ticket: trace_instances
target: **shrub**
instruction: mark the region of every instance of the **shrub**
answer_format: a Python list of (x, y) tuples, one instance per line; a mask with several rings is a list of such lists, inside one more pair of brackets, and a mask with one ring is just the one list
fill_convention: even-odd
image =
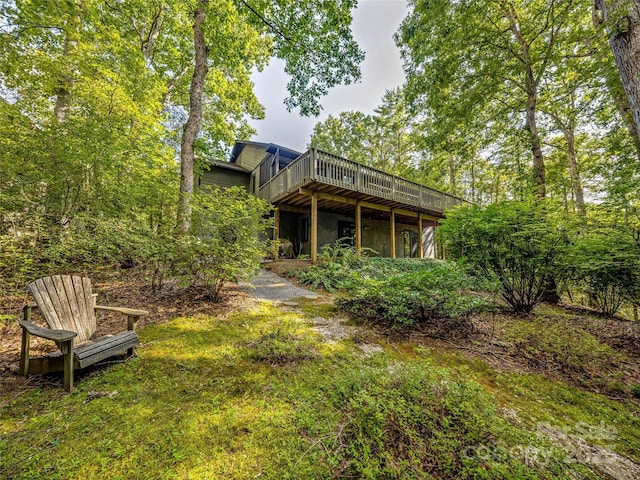
[(386, 279), (392, 276), (425, 270), (438, 267), (442, 262), (436, 260), (402, 259), (362, 256), (356, 256), (354, 247), (343, 246), (328, 246), (322, 258), (321, 263), (301, 269), (290, 269), (284, 274), (297, 277), (301, 282), (314, 288), (320, 287), (332, 292), (336, 290), (340, 290), (352, 293), (358, 291), (362, 285), (362, 282), (373, 279)]
[(205, 287), (212, 299), (219, 300), (221, 290), (225, 282), (248, 278), (256, 272), (262, 259), (266, 253), (267, 244), (259, 238), (272, 223), (268, 215), (271, 208), (266, 202), (251, 195), (239, 187), (231, 187), (222, 191), (217, 188), (193, 197), (192, 233), (177, 237), (174, 244), (172, 273), (189, 285)]
[(463, 259), (474, 269), (499, 281), (504, 299), (516, 312), (529, 313), (541, 300), (550, 284), (556, 283), (563, 284), (567, 276), (566, 264), (560, 262), (567, 247), (566, 235), (547, 214), (543, 207), (524, 202), (505, 202), (482, 208), (475, 206), (463, 206), (448, 212), (438, 231), (448, 254), (454, 258)]
[(480, 285), (478, 280), (468, 275), (463, 268), (452, 262), (431, 262), (430, 267), (393, 276), (383, 280), (364, 280), (359, 289), (352, 297), (339, 299), (337, 305), (346, 311), (373, 321), (396, 325), (421, 323), (440, 318), (462, 318), (474, 310), (487, 305), (486, 300), (467, 293), (469, 290), (488, 289), (488, 285)]
[(317, 355), (315, 346), (312, 340), (303, 336), (285, 332), (279, 329), (272, 332), (262, 334), (259, 338), (243, 345), (244, 350), (249, 359), (255, 362), (260, 362), (272, 365), (283, 365), (290, 364), (314, 358)]
[(618, 227), (604, 230), (596, 230), (584, 235), (577, 241), (570, 257), (570, 261), (574, 267), (574, 279), (585, 288), (591, 299), (602, 313), (608, 316), (613, 316), (618, 311), (625, 299), (637, 305), (640, 300), (640, 250), (633, 237)]

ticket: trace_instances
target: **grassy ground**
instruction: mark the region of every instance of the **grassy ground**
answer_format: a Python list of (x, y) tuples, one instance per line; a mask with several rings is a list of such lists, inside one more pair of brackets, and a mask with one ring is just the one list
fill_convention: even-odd
[[(67, 395), (56, 386), (4, 391), (0, 396), (0, 478), (141, 478), (372, 478), (600, 478), (603, 474), (572, 448), (576, 441), (558, 440), (553, 432), (566, 431), (640, 462), (640, 424), (637, 405), (582, 391), (540, 375), (500, 371), (451, 349), (430, 347), (410, 339), (392, 340), (364, 330), (354, 339), (329, 343), (312, 328), (311, 318), (332, 313), (330, 305), (308, 302), (298, 311), (287, 311), (265, 304), (224, 314), (181, 317), (142, 329), (138, 359), (97, 370), (79, 382), (73, 394)], [(385, 352), (365, 356), (357, 344), (364, 337), (382, 344)]]

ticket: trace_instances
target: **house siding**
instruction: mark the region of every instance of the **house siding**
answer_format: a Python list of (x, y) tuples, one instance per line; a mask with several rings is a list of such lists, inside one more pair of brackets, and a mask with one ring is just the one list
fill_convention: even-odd
[(236, 160), (235, 164), (247, 170), (251, 171), (257, 167), (261, 161), (265, 158), (267, 154), (264, 147), (257, 146), (253, 145), (246, 145)]
[(205, 171), (200, 178), (200, 186), (205, 189), (214, 186), (218, 186), (224, 188), (235, 186), (239, 186), (249, 190), (250, 174), (246, 173), (213, 166), (209, 171)]

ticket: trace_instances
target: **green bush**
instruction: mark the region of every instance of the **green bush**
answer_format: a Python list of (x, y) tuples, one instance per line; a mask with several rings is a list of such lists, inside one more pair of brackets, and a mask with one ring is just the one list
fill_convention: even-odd
[(602, 313), (608, 316), (614, 316), (626, 299), (637, 305), (640, 301), (640, 250), (633, 236), (619, 227), (591, 231), (578, 239), (569, 259), (573, 267), (575, 281), (585, 288), (591, 299)]
[(195, 196), (192, 200), (192, 233), (176, 237), (174, 241), (172, 256), (172, 274), (183, 280), (186, 284), (205, 287), (213, 300), (219, 300), (221, 290), (225, 282), (246, 279), (255, 273), (268, 248), (265, 242), (260, 239), (260, 234), (265, 233), (272, 221), (269, 217), (271, 207), (264, 201), (255, 197), (237, 186), (223, 190), (216, 189)]
[(478, 280), (468, 275), (463, 268), (452, 262), (431, 262), (430, 267), (391, 276), (383, 280), (363, 280), (358, 291), (350, 297), (338, 299), (337, 305), (349, 313), (374, 321), (394, 325), (409, 325), (442, 318), (461, 318), (467, 316), (472, 311), (488, 305), (486, 300), (467, 293), (471, 290), (488, 289), (489, 285), (480, 285)]
[(477, 206), (463, 206), (448, 212), (438, 231), (447, 252), (451, 257), (464, 260), (473, 268), (485, 275), (498, 280), (501, 286), (503, 299), (517, 312), (528, 313), (540, 302), (550, 285), (565, 283), (568, 275), (566, 264), (562, 260), (568, 246), (566, 233), (547, 213), (544, 207), (526, 202), (505, 202), (481, 208)]
[(330, 292), (337, 290), (353, 293), (359, 290), (362, 285), (363, 281), (385, 279), (397, 275), (421, 271), (438, 267), (442, 262), (428, 259), (423, 260), (417, 259), (396, 259), (368, 256), (356, 256), (354, 247), (342, 245), (332, 245), (325, 248), (319, 264), (310, 266), (303, 269), (291, 269), (285, 272), (286, 275), (297, 277), (301, 282), (314, 288), (323, 288)]

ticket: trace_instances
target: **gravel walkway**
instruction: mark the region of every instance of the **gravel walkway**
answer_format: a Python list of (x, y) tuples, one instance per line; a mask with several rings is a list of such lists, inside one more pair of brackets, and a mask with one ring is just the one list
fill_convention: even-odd
[(312, 299), (316, 299), (318, 295), (313, 292), (296, 286), (290, 282), (274, 273), (260, 269), (260, 273), (249, 282), (241, 284), (252, 297), (261, 300), (286, 302), (301, 297)]

